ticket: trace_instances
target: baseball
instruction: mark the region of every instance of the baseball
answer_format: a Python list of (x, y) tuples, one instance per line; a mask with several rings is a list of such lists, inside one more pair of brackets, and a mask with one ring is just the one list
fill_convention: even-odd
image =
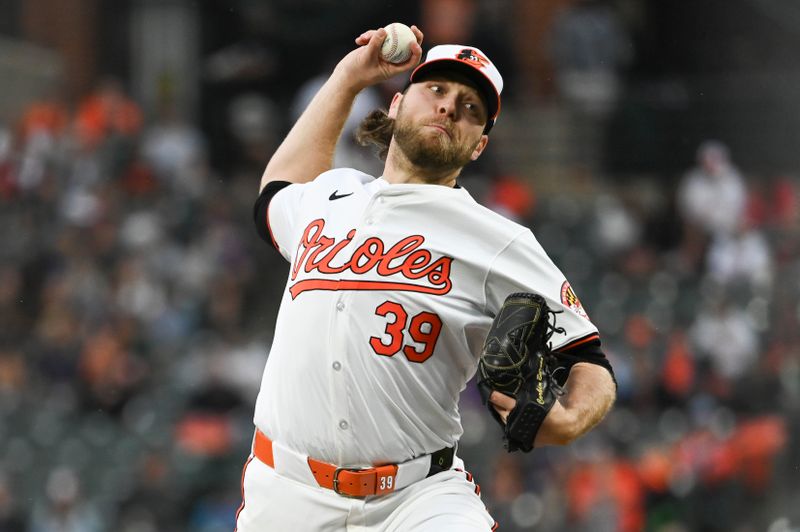
[(381, 54), (383, 59), (392, 63), (402, 63), (408, 60), (411, 55), (411, 47), (412, 43), (416, 42), (416, 37), (412, 30), (407, 26), (401, 23), (395, 22), (385, 27), (387, 35), (382, 45)]

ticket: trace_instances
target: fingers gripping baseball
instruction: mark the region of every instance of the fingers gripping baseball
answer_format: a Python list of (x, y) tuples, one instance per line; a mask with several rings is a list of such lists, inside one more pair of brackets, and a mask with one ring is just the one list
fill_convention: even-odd
[[(402, 63), (397, 64), (405, 66), (412, 65), (416, 65), (420, 56), (422, 55), (421, 46), (424, 36), (422, 32), (414, 24), (410, 28), (416, 38), (416, 45), (411, 44), (412, 57)], [(371, 38), (378, 33), (379, 38), (378, 47), (382, 45), (383, 41), (387, 36), (385, 27), (377, 30), (368, 30), (355, 39), (356, 44), (362, 46), (371, 42)], [(416, 49), (418, 57), (417, 61), (413, 61), (413, 53)]]
[(383, 28), (367, 31), (358, 36), (354, 42), (360, 46), (348, 54), (340, 63), (337, 68), (343, 72), (359, 89), (384, 81), (393, 76), (408, 70), (415, 66), (420, 62), (422, 55), (421, 43), (424, 37), (422, 32), (415, 26), (410, 27), (416, 38), (416, 42), (411, 44), (410, 49), (411, 54), (408, 60), (401, 63), (391, 63), (383, 59), (381, 55), (381, 48), (384, 40), (387, 36), (387, 31)]

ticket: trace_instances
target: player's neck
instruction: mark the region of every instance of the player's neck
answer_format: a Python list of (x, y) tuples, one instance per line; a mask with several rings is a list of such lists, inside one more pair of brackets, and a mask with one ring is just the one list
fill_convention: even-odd
[(433, 184), (445, 186), (454, 187), (461, 169), (450, 170), (438, 172), (433, 170), (415, 165), (393, 144), (389, 150), (384, 167), (383, 178), (388, 182), (394, 184)]

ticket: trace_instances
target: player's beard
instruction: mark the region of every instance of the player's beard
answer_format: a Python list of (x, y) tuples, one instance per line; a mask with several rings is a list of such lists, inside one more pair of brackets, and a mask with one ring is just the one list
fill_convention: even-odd
[(433, 134), (426, 130), (425, 123), (415, 123), (403, 113), (402, 103), (393, 128), (393, 137), (398, 146), (411, 164), (418, 168), (437, 173), (445, 173), (462, 168), (471, 161), (471, 156), (479, 143), (480, 139), (473, 144), (458, 142), (455, 137), (452, 125), (446, 124), (441, 125), (449, 134)]

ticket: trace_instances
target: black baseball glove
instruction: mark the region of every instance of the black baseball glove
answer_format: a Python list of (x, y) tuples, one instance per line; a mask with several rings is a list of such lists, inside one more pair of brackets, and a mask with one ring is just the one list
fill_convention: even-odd
[[(506, 449), (510, 452), (518, 450), (525, 452), (532, 450), (536, 435), (542, 423), (562, 390), (553, 377), (557, 362), (551, 350), (549, 340), (553, 333), (564, 331), (555, 325), (555, 312), (550, 309), (542, 296), (528, 293), (515, 293), (508, 296), (493, 322), (484, 345), (479, 362), (477, 384), (484, 403), (503, 429)], [(516, 399), (516, 405), (505, 422), (489, 401), (492, 391), (497, 391)]]

